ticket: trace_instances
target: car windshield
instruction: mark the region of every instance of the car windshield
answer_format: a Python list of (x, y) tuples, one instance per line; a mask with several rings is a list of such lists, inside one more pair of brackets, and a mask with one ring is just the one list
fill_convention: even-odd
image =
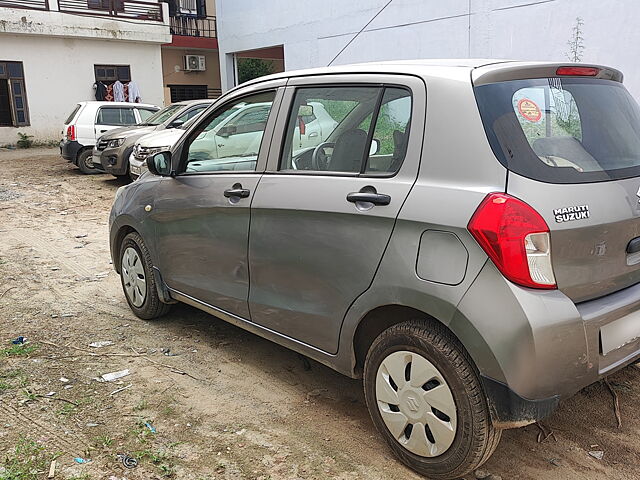
[(474, 89), (487, 137), (496, 156), (508, 169), (522, 176), (549, 183), (588, 183), (640, 176), (640, 108), (623, 85), (616, 81), (575, 77), (559, 78), (548, 78), (506, 81), (479, 86)]
[(183, 105), (170, 105), (160, 110), (153, 115), (148, 118), (145, 122), (140, 123), (140, 125), (149, 126), (154, 126), (159, 125), (163, 123), (177, 112), (186, 107)]

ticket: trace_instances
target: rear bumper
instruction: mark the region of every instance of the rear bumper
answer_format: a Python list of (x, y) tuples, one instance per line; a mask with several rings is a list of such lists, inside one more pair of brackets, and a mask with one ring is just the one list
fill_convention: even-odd
[[(640, 284), (601, 298), (576, 305), (560, 291), (544, 291), (519, 287), (504, 279), (491, 262), (487, 262), (459, 305), (458, 310), (451, 324), (452, 329), (463, 341), (480, 370), (488, 399), (499, 425), (503, 427), (520, 426), (548, 416), (555, 408), (559, 401), (640, 358), (640, 335), (636, 335), (640, 330), (629, 329), (637, 317), (640, 324)], [(607, 344), (616, 347), (603, 350)], [(606, 342), (613, 337), (617, 343)]]
[(59, 143), (60, 152), (61, 156), (66, 160), (71, 162), (76, 163), (78, 153), (84, 146), (76, 141), (71, 141), (64, 139)]

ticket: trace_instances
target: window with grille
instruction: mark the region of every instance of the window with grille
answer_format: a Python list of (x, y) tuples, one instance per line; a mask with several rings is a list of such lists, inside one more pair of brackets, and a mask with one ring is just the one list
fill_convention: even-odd
[(170, 90), (171, 102), (173, 103), (186, 100), (206, 99), (208, 94), (207, 89), (208, 89), (207, 85), (168, 85)]
[(101, 81), (106, 84), (111, 84), (118, 80), (123, 83), (131, 82), (131, 74), (129, 65), (94, 65), (95, 77), (96, 81)]

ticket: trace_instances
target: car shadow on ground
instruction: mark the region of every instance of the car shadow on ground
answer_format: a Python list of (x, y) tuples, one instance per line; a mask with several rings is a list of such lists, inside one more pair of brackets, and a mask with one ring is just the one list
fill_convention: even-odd
[[(324, 403), (333, 410), (344, 413), (346, 405), (349, 415), (368, 420), (368, 414), (365, 403), (361, 380), (352, 379), (337, 372), (322, 364), (280, 345), (185, 304), (176, 304), (168, 315), (154, 322), (154, 326), (168, 330), (172, 335), (180, 337), (189, 336), (189, 332), (198, 332), (192, 336), (198, 343), (212, 346), (220, 350), (224, 357), (239, 359), (252, 370), (259, 370), (274, 377), (274, 382), (284, 381), (290, 386), (297, 390), (301, 397)], [(375, 429), (371, 424), (371, 434)], [(352, 408), (354, 404), (358, 407)]]
[[(370, 420), (364, 399), (361, 380), (348, 378), (329, 368), (286, 348), (187, 305), (177, 304), (167, 316), (153, 324), (176, 337), (190, 336), (190, 331), (198, 333), (191, 336), (193, 340), (197, 339), (200, 345), (211, 345), (228, 358), (236, 358), (253, 371), (260, 371), (277, 383), (284, 380), (302, 398), (311, 399), (322, 411), (351, 423), (358, 430), (376, 438), (381, 448), (387, 449)], [(487, 464), (488, 470), (498, 465), (510, 464), (525, 454), (539, 469), (555, 468), (560, 476), (564, 465), (588, 469), (592, 459), (587, 454), (590, 449), (606, 448), (609, 460), (618, 465), (636, 461), (637, 451), (622, 446), (633, 439), (633, 433), (640, 425), (635, 413), (625, 418), (626, 428), (620, 430), (616, 428), (610, 392), (602, 384), (593, 384), (561, 404), (557, 411), (542, 423), (550, 430), (555, 432), (554, 436), (541, 440), (539, 428), (535, 425), (503, 432), (503, 439), (493, 457)], [(630, 367), (611, 376), (611, 380), (624, 396), (631, 389), (636, 390), (640, 372), (636, 367)], [(620, 403), (630, 409), (634, 395), (630, 395)], [(601, 447), (592, 447), (596, 443)]]

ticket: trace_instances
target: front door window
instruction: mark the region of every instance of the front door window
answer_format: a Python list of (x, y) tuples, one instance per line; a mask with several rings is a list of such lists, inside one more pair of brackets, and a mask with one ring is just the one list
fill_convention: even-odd
[(275, 96), (275, 92), (266, 92), (242, 98), (225, 106), (222, 110), (218, 110), (199, 126), (187, 143), (186, 173), (198, 173), (222, 171), (251, 171), (255, 170), (257, 158), (270, 110)]

